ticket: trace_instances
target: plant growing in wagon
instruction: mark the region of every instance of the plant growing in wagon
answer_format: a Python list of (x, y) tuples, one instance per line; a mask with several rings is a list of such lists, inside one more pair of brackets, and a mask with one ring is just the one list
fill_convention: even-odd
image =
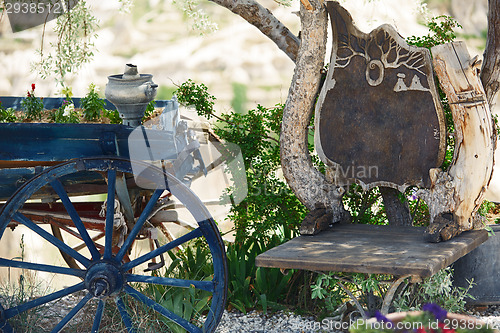
[(40, 120), (42, 116), (42, 112), (44, 108), (43, 103), (41, 99), (35, 96), (35, 89), (36, 87), (34, 83), (31, 86), (31, 90), (27, 91), (27, 96), (21, 101), (21, 105), (25, 113), (26, 119), (31, 120)]
[(87, 95), (80, 101), (83, 114), (85, 119), (90, 121), (95, 120), (100, 118), (103, 113), (104, 115), (105, 109), (105, 104), (104, 100), (99, 97), (98, 92), (98, 88), (95, 84), (91, 83), (89, 86)]
[(58, 109), (53, 110), (49, 116), (50, 120), (56, 123), (79, 123), (79, 117), (78, 113), (75, 109), (74, 105), (71, 98), (66, 98)]
[(11, 108), (9, 108), (5, 109), (2, 105), (1, 101), (0, 104), (0, 122), (15, 122), (18, 120), (15, 114), (15, 110)]
[(79, 123), (79, 115), (75, 108), (72, 98), (72, 89), (69, 87), (64, 87), (61, 92), (64, 94), (65, 98), (60, 107), (56, 109), (51, 111), (49, 117), (52, 122), (59, 123)]

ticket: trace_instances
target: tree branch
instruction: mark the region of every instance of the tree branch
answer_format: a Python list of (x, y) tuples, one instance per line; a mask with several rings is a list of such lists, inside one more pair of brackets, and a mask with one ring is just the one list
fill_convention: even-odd
[(266, 36), (274, 42), (291, 60), (295, 62), (297, 57), (300, 41), (292, 32), (269, 11), (254, 0), (209, 0), (229, 10), (238, 15), (257, 28)]
[(321, 71), (326, 51), (327, 21), (326, 10), (319, 0), (309, 0), (314, 10), (307, 10), (303, 4), (300, 11), (302, 26), (301, 43), (294, 74), (288, 96), (283, 113), (283, 119), (280, 140), (282, 168), (287, 182), (299, 199), (311, 211), (319, 206), (333, 210), (334, 218), (343, 215), (343, 207), (340, 200), (343, 190), (328, 182), (325, 176), (313, 166), (308, 149), (307, 136), (308, 128), (320, 86)]
[(488, 0), (488, 30), (486, 48), (483, 57), (483, 64), (481, 72), (481, 80), (486, 93), (487, 100), (490, 106), (493, 107), (498, 93), (500, 89), (500, 0)]

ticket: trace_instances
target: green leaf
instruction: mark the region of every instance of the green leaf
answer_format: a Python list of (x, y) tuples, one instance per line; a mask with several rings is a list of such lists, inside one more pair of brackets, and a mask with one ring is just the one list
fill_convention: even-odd
[(204, 312), (205, 309), (208, 309), (208, 304), (210, 300), (210, 296), (207, 296), (203, 298), (196, 303), (194, 309), (196, 313), (200, 313)]
[(241, 312), (245, 314), (247, 313), (244, 305), (240, 299), (236, 300), (229, 303), (235, 308)]
[(261, 294), (260, 297), (260, 303), (262, 307), (264, 315), (265, 314), (267, 313), (267, 298), (265, 294)]

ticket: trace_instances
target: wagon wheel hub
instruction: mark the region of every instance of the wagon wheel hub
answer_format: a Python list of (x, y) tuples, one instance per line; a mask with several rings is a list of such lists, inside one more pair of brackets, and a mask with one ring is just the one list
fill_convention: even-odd
[(102, 298), (117, 294), (122, 290), (125, 281), (123, 273), (118, 265), (107, 261), (99, 261), (89, 267), (85, 279), (85, 285), (88, 291), (96, 298)]

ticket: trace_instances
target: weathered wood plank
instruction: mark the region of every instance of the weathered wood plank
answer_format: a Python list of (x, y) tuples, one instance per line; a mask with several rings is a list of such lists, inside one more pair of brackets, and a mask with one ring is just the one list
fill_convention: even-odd
[(300, 236), (284, 244), (274, 248), (256, 257), (256, 265), (262, 267), (274, 267), (286, 269), (300, 269), (318, 271), (335, 271), (403, 275), (407, 274), (424, 277), (428, 277), (451, 264), (483, 243), (488, 237), (487, 232), (483, 230), (477, 230), (464, 233), (445, 243), (426, 243), (423, 238), (423, 228), (364, 225), (357, 224), (337, 225), (330, 231), (323, 232), (315, 236)]
[[(28, 165), (12, 163), (14, 161), (42, 161), (41, 165), (47, 165), (46, 161), (65, 161), (70, 159), (97, 156), (118, 156), (129, 159), (129, 147), (132, 143), (138, 147), (146, 146), (145, 139), (132, 141), (129, 136), (134, 129), (125, 125), (103, 124), (75, 124), (31, 123), (5, 123), (0, 125), (0, 161), (10, 161), (2, 163), (2, 167), (6, 167), (10, 162), (14, 168)], [(175, 159), (177, 154), (173, 132), (148, 130), (148, 142), (151, 147), (161, 147), (165, 159)], [(150, 156), (144, 152), (146, 157)], [(134, 156), (138, 160), (140, 157)]]
[(454, 156), (449, 170), (444, 172), (438, 169), (431, 170), (431, 176), (432, 186), (428, 189), (422, 189), (418, 193), (428, 204), (432, 222), (433, 218), (443, 212), (453, 212), (453, 219), (462, 231), (473, 229), (480, 220), (476, 213), (483, 200), (484, 193), (490, 182), (494, 163), (494, 153), (496, 142), (496, 137), (491, 115), (482, 84), (478, 76), (479, 63), (476, 58), (471, 59), (465, 45), (461, 43), (450, 43), (433, 47), (434, 67), (442, 88), (448, 98), (455, 126), (455, 147)]

